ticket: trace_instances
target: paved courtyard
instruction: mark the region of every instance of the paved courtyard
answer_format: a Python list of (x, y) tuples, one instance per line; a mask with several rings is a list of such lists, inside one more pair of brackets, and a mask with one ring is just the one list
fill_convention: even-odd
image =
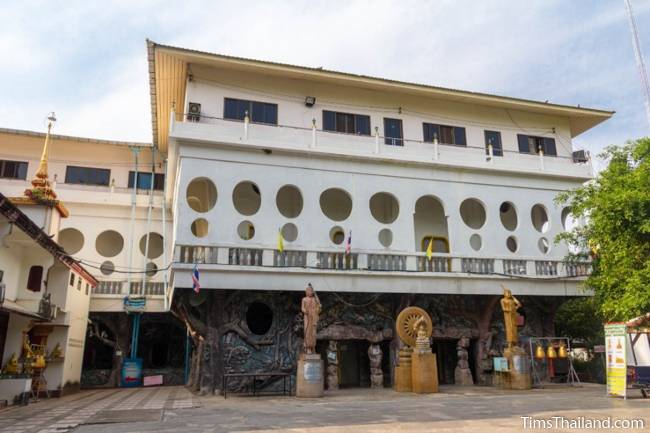
[[(558, 388), (518, 392), (476, 387), (441, 387), (440, 394), (426, 395), (400, 394), (388, 389), (377, 391), (359, 389), (336, 391), (321, 399), (308, 400), (291, 397), (230, 397), (226, 400), (219, 396), (195, 397), (181, 387), (87, 391), (59, 399), (46, 400), (24, 407), (16, 407), (0, 411), (0, 433), (57, 432), (73, 431), (86, 433), (165, 432), (250, 432), (267, 433), (290, 432), (294, 433), (367, 432), (459, 432), (501, 432), (544, 431), (540, 429), (524, 429), (522, 415), (545, 420), (557, 415), (576, 420), (580, 417), (594, 419), (644, 419), (646, 429), (630, 429), (624, 431), (650, 431), (650, 399), (633, 398), (626, 401), (604, 398), (604, 387), (589, 384), (579, 388)], [(583, 431), (579, 429), (553, 429), (547, 431)], [(613, 429), (589, 431), (621, 431)]]

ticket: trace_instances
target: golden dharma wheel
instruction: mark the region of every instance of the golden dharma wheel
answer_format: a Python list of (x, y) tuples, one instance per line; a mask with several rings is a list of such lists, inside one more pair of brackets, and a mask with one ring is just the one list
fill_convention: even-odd
[(427, 312), (423, 309), (418, 307), (407, 307), (399, 313), (396, 322), (396, 327), (399, 338), (407, 345), (411, 347), (415, 347), (418, 329), (418, 323), (423, 322), (424, 324), (427, 338), (431, 336), (433, 328), (431, 319)]

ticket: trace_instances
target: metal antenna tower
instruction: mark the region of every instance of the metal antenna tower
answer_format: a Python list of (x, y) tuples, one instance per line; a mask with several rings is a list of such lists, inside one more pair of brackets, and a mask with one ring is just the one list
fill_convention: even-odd
[(632, 9), (631, 0), (624, 0), (629, 22), (630, 29), (632, 34), (632, 38), (638, 72), (639, 73), (646, 111), (648, 123), (650, 124), (650, 88), (644, 61), (640, 45), (637, 28)]

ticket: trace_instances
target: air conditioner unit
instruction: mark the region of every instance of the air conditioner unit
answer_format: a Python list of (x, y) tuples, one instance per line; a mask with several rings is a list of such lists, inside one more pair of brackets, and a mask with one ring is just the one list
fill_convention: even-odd
[(586, 151), (584, 150), (579, 150), (577, 151), (573, 151), (572, 155), (573, 157), (573, 162), (576, 163), (584, 163), (588, 162), (588, 155)]
[(189, 107), (187, 116), (187, 120), (191, 122), (197, 122), (200, 120), (201, 114), (201, 103), (189, 102)]

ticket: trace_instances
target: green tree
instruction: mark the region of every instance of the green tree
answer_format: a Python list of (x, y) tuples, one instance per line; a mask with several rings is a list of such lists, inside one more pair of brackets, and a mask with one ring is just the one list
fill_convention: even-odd
[(583, 253), (569, 255), (569, 259), (583, 259), (588, 255), (592, 256), (593, 269), (585, 284), (594, 291), (594, 298), (605, 320), (625, 320), (650, 311), (650, 136), (623, 145), (608, 147), (600, 156), (609, 160), (609, 165), (593, 180), (581, 187), (558, 195), (557, 203), (568, 206), (575, 218), (583, 222), (581, 226), (558, 236), (556, 241), (564, 241)]
[(557, 312), (555, 317), (556, 335), (570, 338), (573, 341), (577, 340), (582, 341), (590, 348), (597, 344), (601, 344), (604, 339), (604, 329), (602, 325), (603, 321), (600, 310), (593, 297), (582, 297), (571, 299), (561, 305)]

